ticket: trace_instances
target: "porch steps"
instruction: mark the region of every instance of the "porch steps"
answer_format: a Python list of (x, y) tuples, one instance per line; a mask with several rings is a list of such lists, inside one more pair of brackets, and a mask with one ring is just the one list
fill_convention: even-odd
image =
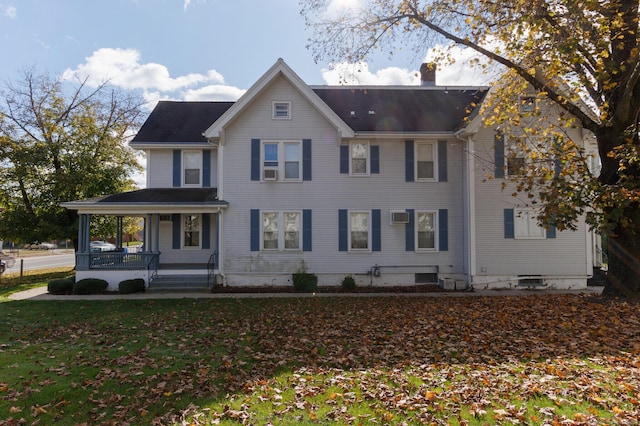
[(206, 291), (209, 289), (208, 276), (205, 274), (191, 274), (173, 275), (168, 274), (164, 275), (157, 275), (152, 278), (150, 282), (147, 290), (152, 291)]

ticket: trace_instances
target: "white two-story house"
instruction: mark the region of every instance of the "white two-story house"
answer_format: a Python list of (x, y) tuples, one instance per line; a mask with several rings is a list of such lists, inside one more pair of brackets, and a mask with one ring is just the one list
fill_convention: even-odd
[[(63, 204), (80, 215), (77, 277), (105, 278), (115, 290), (120, 280), (143, 277), (150, 288), (172, 286), (290, 286), (292, 273), (304, 271), (318, 275), (319, 286), (339, 286), (346, 275), (354, 277), (359, 286), (396, 286), (438, 282), (450, 288), (544, 285), (560, 288), (584, 288), (594, 265), (593, 236), (582, 223), (574, 233), (537, 225), (532, 211), (518, 206), (508, 191), (501, 190), (505, 175), (505, 143), (493, 129), (484, 127), (475, 112), (489, 91), (489, 87), (442, 87), (435, 85), (434, 76), (426, 72), (421, 86), (308, 86), (280, 59), (236, 102), (159, 102), (130, 145), (147, 153), (147, 189)], [(134, 216), (144, 218), (144, 252), (90, 252), (90, 222), (93, 215)], [(580, 129), (573, 129), (576, 138), (581, 138)]]

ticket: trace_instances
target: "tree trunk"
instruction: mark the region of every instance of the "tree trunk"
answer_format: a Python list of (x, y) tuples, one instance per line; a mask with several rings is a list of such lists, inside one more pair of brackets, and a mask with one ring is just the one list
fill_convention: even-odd
[(630, 219), (631, 225), (626, 227), (618, 226), (615, 233), (612, 235), (608, 236), (608, 265), (607, 282), (602, 295), (612, 297), (632, 298), (636, 299), (640, 298), (640, 209), (631, 207), (626, 210), (624, 217)]

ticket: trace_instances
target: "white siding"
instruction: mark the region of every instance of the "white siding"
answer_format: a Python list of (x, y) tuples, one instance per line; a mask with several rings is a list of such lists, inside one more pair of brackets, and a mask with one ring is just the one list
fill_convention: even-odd
[[(305, 269), (320, 276), (320, 284), (338, 284), (345, 274), (365, 274), (376, 264), (382, 267), (382, 276), (371, 279), (373, 284), (412, 284), (414, 272), (431, 272), (436, 265), (441, 273), (460, 276), (464, 273), (463, 256), (463, 210), (462, 171), (463, 151), (460, 143), (454, 139), (448, 140), (448, 182), (405, 182), (404, 159), (404, 140), (370, 140), (371, 144), (380, 146), (380, 173), (365, 177), (352, 177), (339, 173), (340, 160), (339, 135), (288, 81), (279, 78), (268, 88), (225, 130), (224, 153), (224, 198), (230, 205), (224, 212), (223, 273), (228, 276), (228, 284), (247, 283), (240, 276), (252, 276), (254, 284), (284, 283), (285, 276), (301, 269), (304, 261)], [(285, 253), (250, 252), (250, 209), (275, 210), (312, 209), (312, 228), (313, 250), (309, 252)], [(312, 139), (312, 181), (285, 183), (250, 181), (250, 154), (252, 137), (264, 140), (293, 140)], [(390, 225), (389, 213), (390, 209), (448, 210), (449, 234), (449, 251), (417, 254), (405, 251), (405, 225)], [(338, 251), (338, 209), (366, 210), (381, 209), (381, 252), (351, 253)], [(272, 101), (291, 101), (292, 120), (271, 120)]]
[(564, 277), (575, 278), (582, 277), (582, 285), (586, 284), (585, 280), (590, 271), (591, 266), (587, 253), (587, 232), (585, 222), (579, 222), (577, 231), (557, 231), (556, 238), (534, 240), (504, 238), (504, 209), (519, 207), (520, 200), (511, 195), (514, 191), (514, 186), (510, 183), (502, 190), (505, 179), (494, 179), (494, 132), (490, 129), (483, 129), (475, 137), (475, 198), (476, 232), (477, 241), (475, 281), (479, 282), (504, 280), (503, 284), (508, 282), (510, 277), (521, 275), (539, 275), (545, 277)]

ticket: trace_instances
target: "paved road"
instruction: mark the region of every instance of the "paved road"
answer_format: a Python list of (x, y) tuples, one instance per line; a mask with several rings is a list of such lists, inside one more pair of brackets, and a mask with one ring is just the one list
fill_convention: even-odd
[(22, 260), (24, 270), (49, 269), (59, 267), (73, 267), (75, 264), (75, 255), (65, 250), (52, 250), (37, 256), (17, 257), (16, 256), (14, 265), (7, 269), (6, 273), (19, 273)]

